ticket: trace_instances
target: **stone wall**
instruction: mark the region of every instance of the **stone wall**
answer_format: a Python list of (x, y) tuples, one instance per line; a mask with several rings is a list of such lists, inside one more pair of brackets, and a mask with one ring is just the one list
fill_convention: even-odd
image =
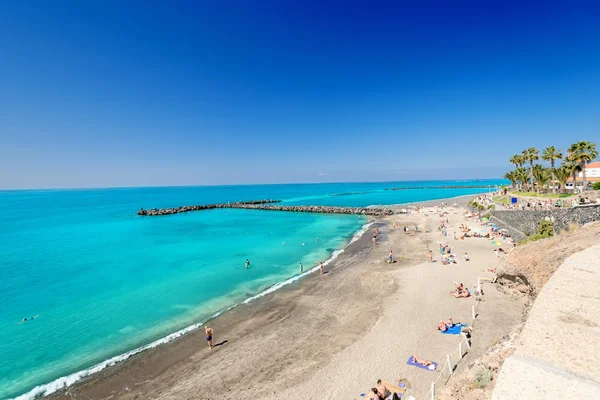
[(531, 234), (536, 233), (537, 227), (541, 220), (548, 217), (553, 221), (554, 229), (558, 232), (568, 229), (570, 224), (582, 225), (591, 222), (600, 221), (600, 205), (588, 205), (565, 209), (543, 210), (504, 210), (494, 211), (492, 219), (499, 227), (508, 229), (514, 239), (520, 240)]

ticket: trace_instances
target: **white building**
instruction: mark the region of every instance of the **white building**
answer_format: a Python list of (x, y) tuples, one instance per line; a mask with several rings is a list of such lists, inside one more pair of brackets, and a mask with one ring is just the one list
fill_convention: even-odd
[[(587, 164), (585, 169), (586, 173), (586, 178), (600, 178), (600, 162), (592, 162), (594, 163)], [(579, 176), (579, 177), (583, 177), (583, 175), (580, 171)]]

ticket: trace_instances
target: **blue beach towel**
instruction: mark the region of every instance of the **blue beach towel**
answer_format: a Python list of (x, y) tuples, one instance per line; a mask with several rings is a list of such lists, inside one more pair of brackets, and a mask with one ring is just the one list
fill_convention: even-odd
[(451, 334), (453, 335), (460, 334), (462, 330), (462, 327), (466, 326), (466, 324), (454, 324), (453, 326), (449, 328), (445, 331), (439, 331), (443, 334)]
[[(429, 366), (424, 366), (415, 362), (413, 358), (413, 356), (410, 356), (407, 362), (408, 365), (410, 365), (418, 367), (425, 370), (432, 371), (427, 367)], [(438, 365), (436, 362), (432, 362), (432, 363), (436, 368), (436, 370)]]

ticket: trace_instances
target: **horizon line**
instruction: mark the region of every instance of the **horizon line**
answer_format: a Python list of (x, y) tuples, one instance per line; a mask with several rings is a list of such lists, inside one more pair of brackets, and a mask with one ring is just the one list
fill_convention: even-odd
[(305, 182), (273, 183), (243, 183), (221, 184), (201, 184), (179, 185), (161, 185), (139, 186), (100, 186), (78, 187), (69, 187), (25, 188), (0, 188), (0, 192), (27, 191), (74, 190), (91, 190), (114, 189), (130, 189), (153, 188), (181, 188), (204, 187), (219, 187), (242, 186), (266, 186), (289, 185), (329, 184), (366, 183), (385, 183), (408, 182), (430, 182), (434, 181), (445, 182), (459, 181), (463, 180), (467, 181), (488, 180), (501, 180), (509, 182), (509, 180), (502, 178), (459, 178), (455, 179), (438, 179), (416, 180), (400, 180), (368, 181), (345, 181), (323, 182)]

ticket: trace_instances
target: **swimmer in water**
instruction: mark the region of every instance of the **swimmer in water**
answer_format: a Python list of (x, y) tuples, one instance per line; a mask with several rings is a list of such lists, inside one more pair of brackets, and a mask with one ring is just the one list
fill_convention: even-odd
[(20, 324), (31, 321), (35, 319), (40, 315), (38, 314), (39, 315), (32, 316), (32, 317), (28, 319), (29, 318), (24, 318), (18, 323)]
[(245, 267), (246, 269), (249, 268), (250, 264), (249, 260), (247, 258), (245, 262)]
[(319, 241), (318, 237), (317, 239), (316, 237), (316, 243), (320, 242)]

